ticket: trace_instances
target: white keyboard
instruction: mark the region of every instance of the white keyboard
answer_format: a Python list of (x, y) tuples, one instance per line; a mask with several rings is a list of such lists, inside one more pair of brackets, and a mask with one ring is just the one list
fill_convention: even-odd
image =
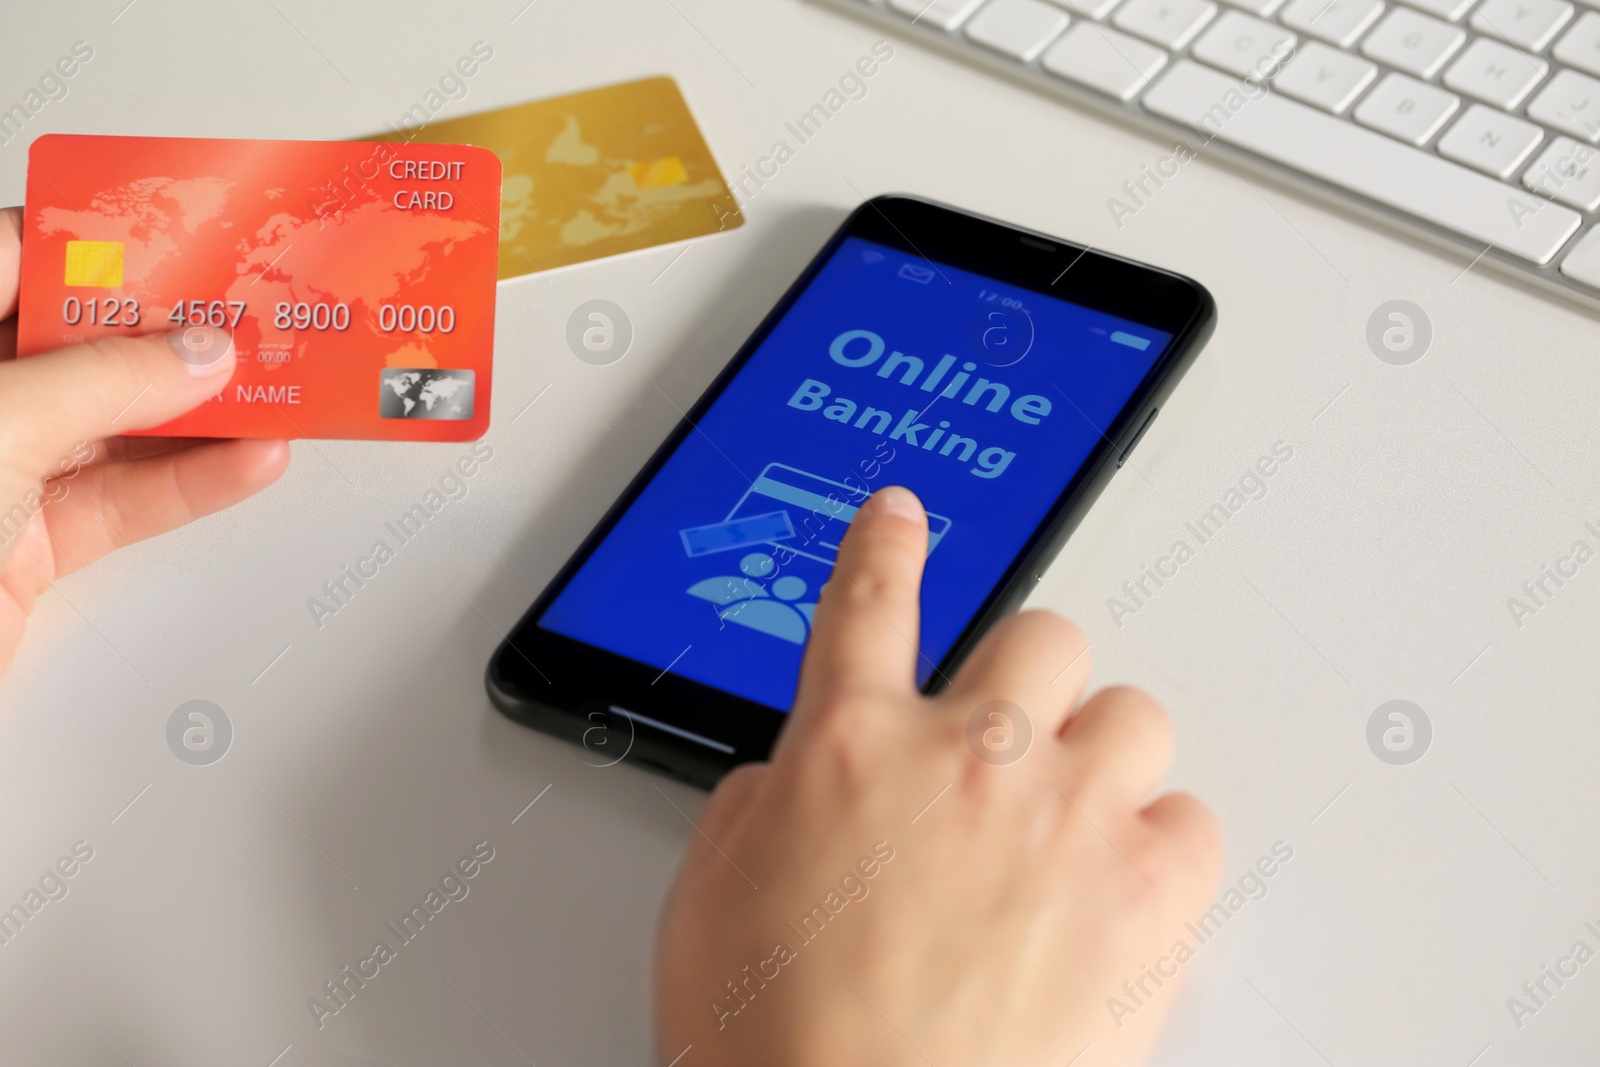
[[(1030, 85), (1176, 136), (1201, 155), (1215, 154), (1292, 179), (1301, 187), (1460, 251), (1463, 262), (1491, 263), (1595, 309), (1600, 301), (1600, 11), (1556, 0), (1225, 0), (817, 0), (883, 24)], [(1142, 205), (1139, 180), (1112, 193), (1133, 213)], [(1144, 196), (1157, 187), (1144, 177)]]

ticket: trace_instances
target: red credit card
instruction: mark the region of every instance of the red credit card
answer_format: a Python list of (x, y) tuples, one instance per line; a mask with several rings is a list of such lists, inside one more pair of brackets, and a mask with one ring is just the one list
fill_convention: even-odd
[(18, 350), (22, 357), (94, 337), (207, 325), (224, 326), (234, 337), (239, 368), (216, 399), (148, 434), (184, 436), (466, 441), (486, 432), (490, 411), (501, 166), (493, 152), (463, 145), (195, 139), (49, 134), (30, 146), (22, 252)]

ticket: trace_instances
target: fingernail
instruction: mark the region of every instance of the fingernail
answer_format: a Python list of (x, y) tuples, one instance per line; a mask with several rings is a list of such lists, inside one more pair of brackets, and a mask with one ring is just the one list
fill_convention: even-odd
[(232, 337), (226, 330), (217, 327), (203, 326), (192, 326), (173, 331), (167, 335), (167, 342), (172, 350), (186, 365), (192, 376), (203, 377), (217, 373), (225, 367), (225, 358), (232, 350)]
[(889, 486), (877, 491), (870, 500), (874, 510), (886, 514), (890, 514), (916, 522), (924, 521), (925, 513), (922, 505), (913, 492), (901, 486)]

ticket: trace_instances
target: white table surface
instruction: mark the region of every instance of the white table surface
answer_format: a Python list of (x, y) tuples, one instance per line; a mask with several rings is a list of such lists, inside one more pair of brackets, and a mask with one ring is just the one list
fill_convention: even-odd
[[(1192, 274), (1219, 299), (1216, 337), (1033, 597), (1083, 622), (1095, 643), (1099, 680), (1143, 683), (1173, 709), (1180, 747), (1170, 782), (1206, 797), (1226, 823), (1230, 880), (1281, 839), (1295, 856), (1193, 961), (1159, 1063), (1499, 1065), (1593, 1062), (1600, 1033), (1600, 962), (1589, 963), (1518, 1029), (1505, 1002), (1600, 920), (1595, 636), (1600, 635), (1600, 562), (1589, 563), (1519, 629), (1505, 602), (1600, 519), (1596, 320), (1199, 159), (1118, 229), (1105, 200), (1171, 147), (1010, 87), (907, 44), (748, 204), (746, 227), (709, 240), (569, 268), (500, 286), (492, 463), (348, 607), (317, 630), (305, 601), (445, 471), (467, 446), (299, 442), (284, 480), (246, 504), (77, 573), (42, 599), (17, 662), (0, 684), (0, 906), (7, 906), (80, 839), (95, 856), (0, 954), (0, 1063), (89, 1065), (554, 1064), (649, 1062), (649, 962), (655, 913), (703, 799), (696, 791), (629, 768), (588, 768), (563, 744), (506, 722), (487, 704), (480, 676), (495, 644), (676, 419), (692, 400), (851, 205), (879, 191), (913, 191)], [(881, 35), (796, 0), (540, 0), (466, 4), (100, 0), (14, 8), (0, 37), (0, 106), (9, 106), (77, 39), (96, 55), (27, 130), (330, 139), (367, 134), (406, 110), (478, 39), (496, 49), (451, 115), (662, 72), (677, 77), (729, 176), (756, 159)], [(306, 1003), (480, 839), (497, 850), (470, 888), (319, 1032)], [(1105, 603), (1281, 439), (1294, 457), (1145, 607), (1116, 627)], [(562, 341), (568, 313), (593, 297), (622, 304), (637, 330), (628, 357), (606, 368), (578, 362)], [(1436, 331), (1429, 355), (1407, 368), (1380, 363), (1363, 340), (1371, 310), (1401, 296), (1424, 306)], [(223, 706), (237, 734), (222, 762), (193, 768), (168, 752), (164, 726), (178, 704), (198, 697)], [(1434, 723), (1432, 750), (1417, 764), (1389, 767), (1366, 748), (1367, 716), (1391, 698), (1415, 700)], [(0, 147), (0, 202), (21, 201), (26, 155), (21, 139)]]

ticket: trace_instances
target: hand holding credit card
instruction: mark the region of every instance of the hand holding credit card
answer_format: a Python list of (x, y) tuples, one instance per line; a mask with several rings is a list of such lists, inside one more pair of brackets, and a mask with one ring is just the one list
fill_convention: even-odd
[(168, 436), (295, 437), (452, 441), (475, 440), (487, 429), (490, 405), (500, 177), (500, 162), (487, 150), (463, 145), (182, 139), (57, 135), (39, 137), (30, 152), (21, 270), (18, 356), (27, 356), (98, 336), (141, 334), (188, 326), (220, 326), (233, 334), (239, 369), (214, 401), (146, 433)]

